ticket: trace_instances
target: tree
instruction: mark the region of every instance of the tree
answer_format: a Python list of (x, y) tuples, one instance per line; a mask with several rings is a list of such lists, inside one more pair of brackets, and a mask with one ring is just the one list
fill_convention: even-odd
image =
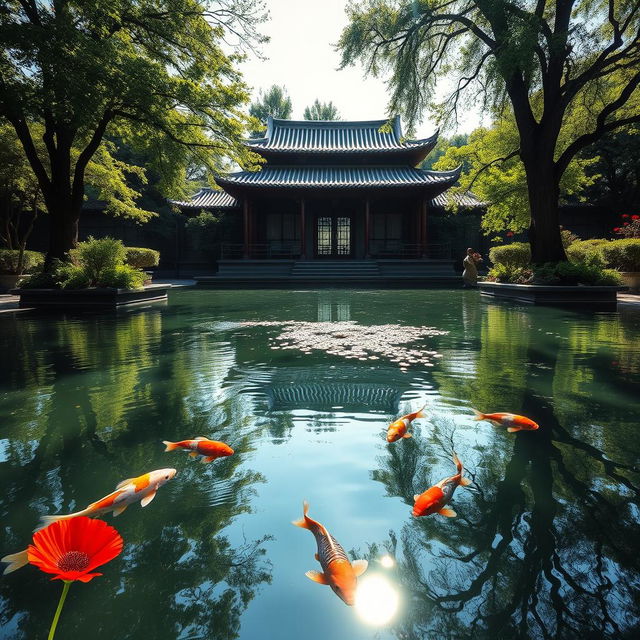
[(326, 103), (321, 103), (317, 98), (312, 105), (305, 108), (303, 116), (305, 120), (341, 120), (337, 107), (330, 101)]
[[(472, 190), (483, 202), (487, 202), (487, 212), (482, 219), (482, 226), (485, 232), (523, 231), (530, 223), (527, 177), (521, 158), (509, 152), (518, 145), (518, 132), (513, 118), (500, 118), (489, 128), (479, 128), (472, 132), (465, 145), (449, 147), (433, 166), (438, 170), (448, 170), (462, 164), (459, 191)], [(578, 197), (595, 179), (586, 173), (593, 160), (582, 158), (574, 158), (560, 180), (560, 198)]]
[(281, 119), (287, 119), (291, 117), (292, 109), (292, 102), (284, 86), (274, 85), (264, 92), (260, 90), (259, 98), (250, 105), (249, 111), (250, 115), (259, 120), (263, 126), (266, 126), (268, 116)]
[(456, 148), (465, 146), (468, 142), (469, 134), (464, 133), (462, 134), (457, 134), (449, 138), (443, 136), (439, 136), (434, 148), (420, 165), (422, 169), (432, 170), (440, 160), (448, 151), (452, 147)]
[[(512, 110), (518, 133), (517, 145), (507, 155), (521, 157), (526, 177), (530, 220), (529, 235), (534, 263), (566, 259), (559, 232), (558, 205), (561, 179), (575, 155), (607, 133), (640, 120), (639, 98), (640, 70), (640, 3), (636, 0), (598, 0), (589, 3), (576, 0), (541, 0), (515, 3), (510, 0), (397, 0), (364, 0), (348, 9), (350, 22), (341, 35), (342, 68), (361, 59), (374, 76), (390, 70), (391, 110), (402, 109), (413, 122), (431, 102), (436, 80), (443, 77), (453, 81), (452, 93), (435, 108), (443, 122), (454, 120), (464, 98), (481, 99), (485, 109)], [(577, 105), (588, 105), (588, 117), (559, 145), (559, 136)]]
[[(262, 18), (261, 7), (255, 0), (218, 0), (210, 6), (194, 0), (116, 0), (107, 7), (99, 0), (90, 0), (80, 3), (61, 0), (43, 4), (30, 0), (4, 0), (0, 14), (0, 39), (3, 51), (0, 61), (0, 116), (6, 119), (14, 128), (37, 179), (52, 225), (47, 259), (64, 258), (76, 242), (88, 166), (107, 133), (153, 149), (157, 163), (170, 173), (193, 157), (213, 168), (217, 157), (224, 154), (240, 164), (252, 164), (253, 158), (240, 142), (246, 121), (241, 109), (249, 94), (235, 66), (240, 56), (225, 54), (222, 48), (224, 35), (230, 31), (247, 41), (258, 38), (252, 27)], [(34, 135), (34, 126), (42, 125), (44, 149), (40, 149)]]

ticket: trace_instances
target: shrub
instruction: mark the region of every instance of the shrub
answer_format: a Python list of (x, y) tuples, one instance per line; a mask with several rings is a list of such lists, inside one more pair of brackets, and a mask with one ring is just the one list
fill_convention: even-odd
[(44, 271), (41, 269), (20, 282), (19, 288), (29, 289), (50, 288), (60, 288), (67, 277), (67, 270), (69, 265), (62, 262), (54, 258), (48, 271)]
[(492, 281), (505, 283), (522, 284), (527, 283), (530, 279), (532, 275), (531, 269), (524, 267), (516, 266), (509, 264), (503, 264), (497, 263), (488, 272), (487, 280)]
[(562, 243), (565, 250), (576, 242), (580, 241), (580, 237), (568, 230), (561, 227), (560, 230)]
[(125, 263), (136, 268), (149, 268), (158, 266), (160, 257), (160, 253), (153, 249), (133, 247), (126, 247)]
[(121, 265), (107, 269), (103, 272), (100, 287), (110, 287), (122, 289), (138, 289), (142, 287), (146, 278), (145, 273), (129, 265)]
[(589, 263), (557, 262), (559, 263), (546, 263), (542, 265), (536, 265), (533, 269), (533, 281), (536, 284), (553, 285), (586, 285), (617, 284), (620, 282), (619, 275), (611, 270), (604, 269), (599, 264)]
[(640, 214), (623, 214), (621, 217), (622, 221), (620, 226), (613, 229), (614, 233), (624, 238), (640, 238)]
[[(0, 249), (0, 273), (7, 274), (17, 274), (18, 270), (19, 250), (7, 249)], [(22, 273), (32, 273), (40, 269), (44, 262), (44, 254), (34, 251), (25, 250), (23, 256), (23, 262)]]
[(513, 243), (511, 244), (494, 247), (490, 250), (489, 255), (491, 262), (495, 265), (509, 265), (513, 267), (520, 267), (524, 268), (528, 266), (531, 260), (531, 253), (529, 244), (525, 243)]
[(64, 289), (80, 289), (87, 288), (91, 285), (89, 277), (86, 272), (82, 267), (71, 264), (62, 266), (59, 273), (61, 282), (60, 286)]
[(86, 242), (79, 243), (73, 255), (72, 259), (80, 265), (89, 279), (92, 286), (100, 285), (101, 280), (104, 272), (124, 264), (126, 249), (120, 240), (108, 237), (97, 239), (90, 236)]
[(604, 267), (604, 259), (602, 255), (601, 248), (610, 242), (605, 239), (591, 239), (572, 243), (566, 250), (567, 256), (572, 263), (577, 263), (597, 264)]
[(640, 239), (628, 238), (629, 239), (614, 240), (605, 245), (601, 249), (602, 255), (606, 266), (619, 271), (634, 272), (640, 271)]

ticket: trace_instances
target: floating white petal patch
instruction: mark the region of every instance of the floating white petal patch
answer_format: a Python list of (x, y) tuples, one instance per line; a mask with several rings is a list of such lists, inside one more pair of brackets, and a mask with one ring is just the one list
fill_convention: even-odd
[(412, 365), (433, 366), (432, 360), (440, 358), (441, 354), (414, 344), (423, 338), (445, 335), (450, 332), (425, 326), (417, 327), (392, 324), (366, 326), (353, 321), (333, 322), (259, 321), (241, 323), (245, 326), (282, 326), (282, 331), (278, 336), (270, 339), (270, 348), (275, 349), (287, 349), (298, 350), (308, 354), (317, 351), (323, 351), (330, 355), (336, 355), (344, 358), (364, 361), (384, 358), (396, 363), (403, 371)]

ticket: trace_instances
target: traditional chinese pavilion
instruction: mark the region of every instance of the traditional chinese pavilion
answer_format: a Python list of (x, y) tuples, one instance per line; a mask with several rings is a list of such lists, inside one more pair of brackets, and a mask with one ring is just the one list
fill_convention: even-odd
[(236, 272), (240, 261), (271, 261), (316, 262), (400, 260), (435, 260), (451, 257), (443, 244), (430, 240), (429, 211), (442, 204), (443, 193), (458, 180), (459, 171), (433, 171), (416, 168), (436, 145), (437, 133), (426, 139), (407, 139), (403, 137), (399, 116), (391, 120), (359, 121), (295, 121), (269, 118), (264, 137), (249, 139), (246, 143), (250, 149), (263, 157), (265, 162), (259, 171), (241, 171), (215, 179), (221, 190), (203, 189), (189, 202), (176, 203), (186, 212), (204, 209), (228, 212), (230, 232), (221, 247), (219, 265), (222, 272), (232, 260)]

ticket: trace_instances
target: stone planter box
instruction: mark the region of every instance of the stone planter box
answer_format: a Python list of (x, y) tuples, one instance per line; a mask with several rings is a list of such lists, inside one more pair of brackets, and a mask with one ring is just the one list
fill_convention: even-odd
[(8, 292), (18, 286), (19, 281), (27, 276), (24, 275), (0, 274), (0, 293), (4, 293)]
[(640, 271), (633, 272), (620, 272), (621, 277), (622, 276), (624, 283), (629, 289), (630, 291), (635, 293), (640, 291)]
[(172, 286), (168, 284), (162, 285), (148, 285), (139, 290), (131, 290), (110, 288), (76, 289), (70, 290), (48, 289), (14, 289), (11, 293), (20, 296), (19, 307), (59, 309), (84, 309), (89, 310), (114, 309), (130, 305), (166, 300), (168, 291)]
[(612, 286), (584, 286), (580, 285), (568, 286), (554, 286), (482, 282), (478, 284), (482, 297), (509, 300), (526, 304), (567, 307), (578, 309), (603, 310), (615, 310), (617, 305), (617, 292), (626, 290), (626, 287)]

